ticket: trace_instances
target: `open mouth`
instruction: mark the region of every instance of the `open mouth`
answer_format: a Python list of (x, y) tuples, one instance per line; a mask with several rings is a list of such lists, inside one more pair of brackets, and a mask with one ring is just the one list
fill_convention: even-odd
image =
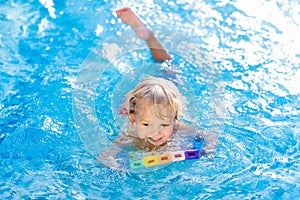
[(162, 142), (163, 138), (163, 137), (155, 139), (153, 138), (148, 137), (150, 138), (148, 138), (151, 143), (154, 144), (158, 144)]

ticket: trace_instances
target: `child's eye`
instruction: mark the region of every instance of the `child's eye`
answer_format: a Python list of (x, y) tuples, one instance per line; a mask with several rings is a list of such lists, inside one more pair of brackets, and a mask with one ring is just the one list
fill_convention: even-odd
[(151, 125), (149, 124), (146, 123), (142, 124), (142, 125), (147, 127)]
[(161, 126), (166, 127), (167, 127), (171, 124), (161, 124)]

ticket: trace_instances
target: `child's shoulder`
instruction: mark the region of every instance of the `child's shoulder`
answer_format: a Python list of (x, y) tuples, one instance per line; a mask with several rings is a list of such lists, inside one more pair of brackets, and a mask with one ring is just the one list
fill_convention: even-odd
[(178, 122), (178, 124), (179, 130), (184, 131), (182, 130), (187, 130), (194, 129), (194, 127), (192, 125), (186, 124), (182, 122)]
[(194, 126), (180, 122), (179, 122), (178, 126), (177, 131), (178, 132), (180, 136), (193, 136), (197, 135), (198, 132), (199, 134), (199, 130), (197, 130)]

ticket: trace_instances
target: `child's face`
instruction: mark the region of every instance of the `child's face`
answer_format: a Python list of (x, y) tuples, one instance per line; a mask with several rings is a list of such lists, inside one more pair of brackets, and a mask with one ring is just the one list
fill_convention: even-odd
[[(143, 139), (147, 139), (151, 144), (158, 146), (163, 144), (167, 142), (167, 141), (171, 136), (173, 132), (174, 120), (174, 116), (166, 117), (162, 118), (164, 119), (158, 117), (156, 112), (154, 112), (158, 109), (154, 109), (154, 106), (150, 106), (150, 107), (146, 109), (145, 108), (143, 112), (137, 114), (133, 117), (136, 124), (138, 137)], [(161, 105), (155, 105), (158, 106), (159, 110), (163, 115), (164, 116), (168, 116), (167, 113), (167, 109), (165, 108)]]

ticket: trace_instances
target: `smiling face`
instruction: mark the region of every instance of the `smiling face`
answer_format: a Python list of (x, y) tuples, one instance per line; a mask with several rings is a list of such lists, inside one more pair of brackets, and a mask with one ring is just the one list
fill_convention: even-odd
[(138, 138), (145, 139), (155, 146), (158, 146), (166, 143), (171, 136), (174, 130), (174, 124), (178, 118), (180, 111), (182, 98), (178, 90), (174, 84), (170, 81), (160, 78), (149, 77), (144, 79), (131, 91), (127, 95), (127, 105), (128, 115), (132, 123), (136, 125), (137, 135)]
[(132, 119), (135, 123), (136, 124), (137, 134), (139, 138), (145, 139), (152, 144), (156, 146), (162, 145), (166, 143), (171, 136), (172, 136), (175, 119), (174, 115), (169, 112), (167, 108), (166, 108), (162, 105), (161, 105), (156, 104), (143, 109), (143, 111), (138, 114), (134, 115), (132, 115)]

